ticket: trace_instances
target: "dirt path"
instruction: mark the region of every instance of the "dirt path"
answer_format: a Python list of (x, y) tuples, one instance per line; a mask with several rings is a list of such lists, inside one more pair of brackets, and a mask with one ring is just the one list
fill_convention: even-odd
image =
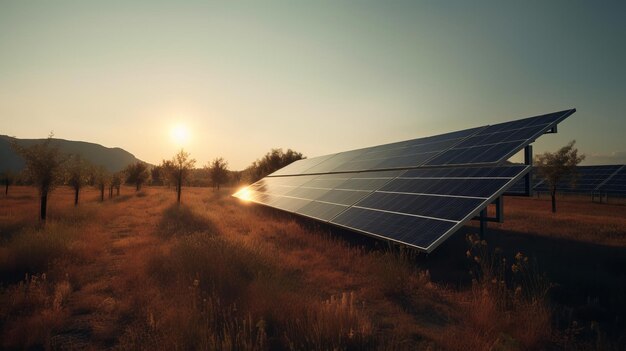
[(147, 250), (155, 245), (156, 241), (152, 234), (160, 216), (160, 207), (149, 197), (138, 197), (132, 196), (121, 203), (113, 201), (102, 204), (102, 212), (97, 219), (85, 226), (85, 234), (89, 235), (100, 247), (93, 259), (72, 270), (75, 274), (69, 277), (73, 291), (66, 303), (65, 308), (69, 314), (69, 318), (59, 334), (52, 338), (52, 344), (55, 348), (66, 349), (82, 348), (97, 349), (104, 349), (112, 347), (130, 321), (134, 307), (127, 297), (129, 290), (140, 288), (139, 271), (136, 266)]

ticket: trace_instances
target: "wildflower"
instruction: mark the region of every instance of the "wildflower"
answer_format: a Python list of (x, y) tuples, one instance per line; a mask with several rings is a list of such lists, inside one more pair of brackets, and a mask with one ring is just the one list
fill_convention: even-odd
[(470, 250), (467, 250), (466, 252), (466, 256), (469, 258), (471, 258), (471, 254)]
[(522, 253), (520, 252), (519, 252), (515, 255), (515, 259), (519, 261), (520, 260), (524, 257)]
[(478, 263), (480, 263), (480, 257), (476, 256), (475, 255), (474, 260)]
[(194, 288), (195, 287), (199, 286), (199, 281), (198, 279), (194, 279), (193, 284)]
[(511, 267), (511, 269), (513, 273), (517, 273), (519, 271), (519, 267), (515, 264), (514, 263)]

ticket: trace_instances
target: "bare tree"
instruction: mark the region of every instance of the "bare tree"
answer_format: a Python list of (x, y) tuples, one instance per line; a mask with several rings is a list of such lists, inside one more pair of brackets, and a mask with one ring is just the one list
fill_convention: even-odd
[(94, 168), (94, 176), (93, 178), (95, 182), (95, 186), (100, 192), (100, 202), (104, 201), (104, 196), (105, 190), (110, 181), (111, 175), (101, 166)]
[(133, 184), (136, 186), (136, 192), (140, 190), (142, 185), (147, 181), (149, 177), (149, 173), (146, 164), (142, 162), (137, 162), (126, 167), (125, 173), (127, 174), (126, 183)]
[(216, 158), (206, 166), (204, 167), (209, 173), (212, 183), (214, 190), (216, 189), (219, 191), (221, 185), (227, 182), (228, 178), (228, 162), (221, 157)]
[(5, 196), (9, 196), (8, 195), (9, 186), (13, 184), (15, 180), (15, 175), (9, 170), (7, 170), (0, 173), (0, 180), (5, 187)]
[(16, 143), (11, 144), (14, 149), (24, 160), (26, 164), (26, 174), (39, 190), (40, 198), (40, 217), (42, 221), (46, 221), (48, 195), (62, 179), (62, 167), (64, 160), (57, 146), (52, 145), (53, 135), (51, 134), (45, 141), (26, 147), (21, 146)]
[(556, 195), (558, 184), (568, 176), (571, 182), (575, 183), (577, 174), (576, 169), (577, 165), (585, 158), (585, 155), (578, 155), (578, 150), (574, 147), (575, 141), (574, 139), (565, 146), (553, 153), (549, 152), (536, 156), (535, 161), (535, 167), (539, 176), (543, 178), (550, 187), (552, 202), (552, 212), (556, 213)]
[(180, 204), (182, 188), (182, 184), (186, 179), (193, 168), (195, 164), (195, 159), (189, 159), (190, 154), (181, 149), (181, 151), (174, 156), (171, 161), (164, 160), (162, 164), (163, 169), (166, 173), (171, 181), (176, 184), (177, 196), (177, 203)]
[(81, 188), (88, 182), (91, 170), (91, 165), (78, 154), (70, 155), (70, 156), (65, 165), (66, 181), (69, 186), (73, 188), (74, 192), (74, 205), (77, 206), (79, 201), (79, 193)]
[(109, 184), (109, 198), (113, 198), (113, 189), (116, 189), (118, 197), (120, 193), (120, 189), (122, 181), (123, 176), (122, 176), (121, 172), (116, 172), (111, 176), (111, 180)]

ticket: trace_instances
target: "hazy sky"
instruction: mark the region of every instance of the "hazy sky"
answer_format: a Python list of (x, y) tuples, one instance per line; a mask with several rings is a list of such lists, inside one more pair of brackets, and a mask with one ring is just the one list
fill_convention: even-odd
[(52, 130), (58, 138), (96, 142), (109, 147), (121, 147), (152, 164), (171, 157), (180, 147), (170, 137), (173, 126), (184, 123), (190, 130), (190, 140), (184, 145), (201, 166), (216, 156), (226, 157), (232, 169), (242, 169), (273, 147), (294, 148), (309, 157), (514, 119), (576, 107), (579, 111), (559, 126), (559, 134), (543, 136), (535, 145), (535, 152), (555, 149), (576, 138), (580, 150), (588, 155), (587, 163), (626, 163), (626, 1), (409, 2), (323, 1), (246, 2), (118, 1), (0, 1), (0, 133), (22, 138), (45, 137)]

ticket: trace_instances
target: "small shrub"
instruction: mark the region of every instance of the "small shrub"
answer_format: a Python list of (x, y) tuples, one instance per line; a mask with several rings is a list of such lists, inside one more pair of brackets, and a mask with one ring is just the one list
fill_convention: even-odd
[(78, 235), (78, 229), (74, 226), (70, 226), (66, 224), (57, 222), (49, 222), (42, 228), (29, 228), (15, 235), (7, 244), (2, 251), (5, 257), (0, 260), (5, 262), (0, 269), (0, 276), (9, 281), (13, 281), (22, 277), (27, 273), (33, 273), (44, 272), (48, 270), (50, 264), (58, 258), (63, 257), (67, 257), (70, 250), (70, 244)]

